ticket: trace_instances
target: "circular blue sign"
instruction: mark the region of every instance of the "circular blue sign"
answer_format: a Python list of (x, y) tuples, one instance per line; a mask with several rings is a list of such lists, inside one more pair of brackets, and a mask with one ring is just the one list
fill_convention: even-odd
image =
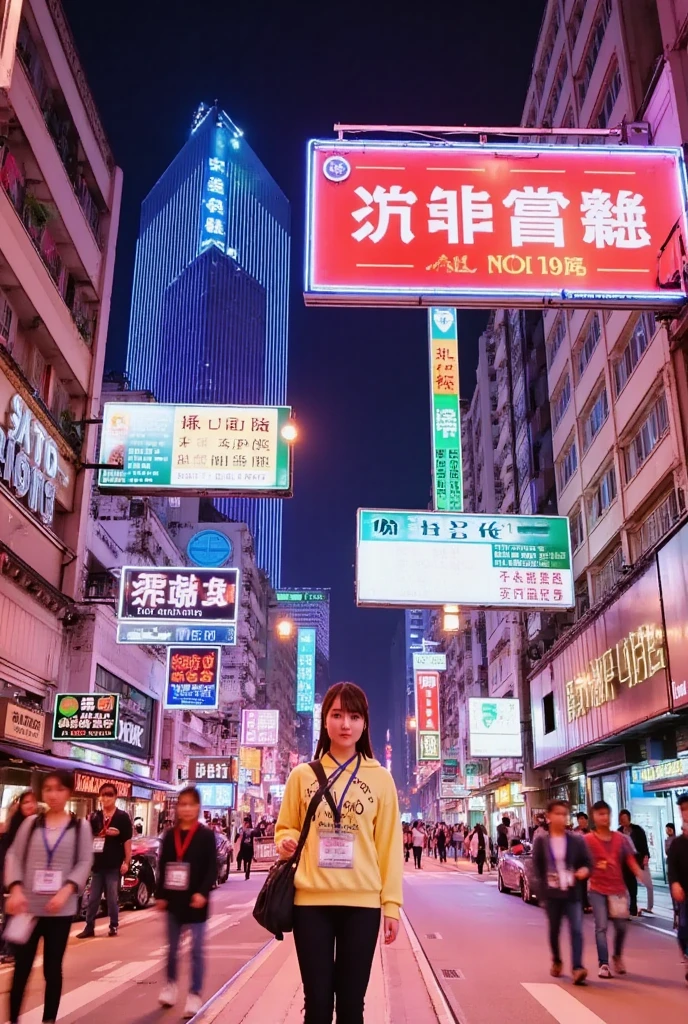
[(323, 173), (326, 178), (333, 182), (340, 182), (346, 180), (349, 176), (351, 172), (351, 166), (348, 160), (341, 156), (331, 156), (323, 163)]
[(214, 530), (204, 530), (193, 535), (187, 543), (187, 554), (191, 561), (202, 567), (219, 567), (225, 565), (232, 556), (233, 546), (231, 541), (224, 533)]

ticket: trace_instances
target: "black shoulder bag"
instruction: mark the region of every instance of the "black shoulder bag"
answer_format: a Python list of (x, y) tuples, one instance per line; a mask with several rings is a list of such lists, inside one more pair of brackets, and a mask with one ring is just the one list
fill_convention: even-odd
[(293, 913), (295, 890), (295, 875), (310, 828), (321, 800), (325, 797), (336, 816), (336, 809), (330, 791), (331, 786), (342, 772), (337, 769), (328, 779), (320, 761), (314, 761), (309, 764), (321, 785), (312, 798), (308, 807), (296, 850), (288, 859), (280, 860), (272, 866), (257, 898), (253, 914), (258, 923), (281, 941), (284, 933), (293, 931)]

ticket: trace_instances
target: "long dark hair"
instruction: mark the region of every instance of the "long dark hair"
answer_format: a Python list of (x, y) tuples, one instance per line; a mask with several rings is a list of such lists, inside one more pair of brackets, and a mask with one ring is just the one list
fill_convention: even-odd
[(364, 720), (364, 728), (360, 739), (356, 744), (356, 750), (366, 758), (372, 759), (374, 755), (372, 749), (369, 730), (369, 715), (368, 702), (364, 691), (354, 683), (344, 682), (335, 684), (329, 688), (323, 701), (322, 707), (319, 739), (314, 758), (318, 759), (330, 750), (331, 742), (326, 727), (327, 717), (336, 699), (339, 698), (341, 709), (350, 713), (360, 714)]
[(18, 799), (16, 808), (9, 822), (6, 834), (6, 841), (8, 849), (13, 842), (19, 829), (26, 818), (22, 810), (23, 801), (29, 796), (34, 796), (33, 790), (29, 789), (22, 792)]

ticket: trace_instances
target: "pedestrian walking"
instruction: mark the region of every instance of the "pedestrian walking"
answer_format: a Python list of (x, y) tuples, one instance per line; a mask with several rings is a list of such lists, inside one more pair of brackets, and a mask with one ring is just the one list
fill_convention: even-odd
[[(676, 837), (675, 823), (671, 822), (666, 824), (665, 829), (666, 834), (664, 844), (666, 858), (668, 867), (670, 849)], [(674, 929), (678, 929), (679, 925), (679, 916), (680, 906), (679, 902), (672, 895), (673, 917), (673, 925)]]
[(105, 782), (99, 789), (101, 808), (90, 817), (90, 824), (93, 836), (93, 849), (94, 857), (85, 928), (77, 937), (81, 940), (95, 936), (95, 921), (99, 912), (102, 896), (106, 895), (109, 918), (109, 937), (117, 937), (119, 924), (119, 896), (120, 878), (128, 872), (131, 859), (132, 823), (128, 814), (116, 806), (117, 790), (114, 784)]
[(560, 949), (560, 932), (564, 918), (568, 919), (572, 949), (572, 973), (575, 986), (584, 984), (588, 972), (583, 965), (583, 948), (582, 911), (579, 886), (589, 877), (592, 859), (583, 837), (567, 831), (570, 805), (564, 800), (551, 800), (547, 807), (548, 834), (537, 836), (533, 848), (533, 867), (539, 899), (546, 909), (549, 925), (549, 939), (552, 958), (550, 973), (553, 977), (560, 977), (563, 968)]
[(642, 827), (632, 822), (630, 812), (625, 809), (619, 812), (619, 827), (618, 831), (624, 834), (632, 847), (636, 860), (641, 870), (641, 874), (637, 876), (628, 869), (624, 869), (624, 876), (630, 897), (630, 917), (640, 916), (637, 902), (638, 888), (638, 880), (646, 887), (648, 904), (647, 909), (651, 914), (653, 910), (653, 885), (649, 869), (649, 848), (646, 833)]
[[(585, 812), (580, 812), (576, 815), (577, 825), (573, 830), (574, 833), (583, 836), (589, 834), (590, 830), (589, 823), (589, 815)], [(583, 911), (584, 914), (592, 914), (592, 907), (590, 903), (588, 892), (588, 883), (586, 879), (585, 881), (580, 882), (580, 889)]]
[(72, 922), (77, 911), (78, 896), (85, 886), (92, 864), (92, 838), (88, 822), (68, 812), (66, 806), (74, 791), (74, 776), (69, 772), (55, 769), (43, 778), (42, 797), (48, 811), (27, 818), (20, 826), (6, 859), (5, 878), (8, 891), (7, 911), (10, 916), (22, 915), (21, 923), (26, 925), (24, 942), (15, 944), (15, 965), (10, 994), (10, 1024), (17, 1024), (39, 942), (43, 937), (43, 967), (45, 989), (42, 1020), (47, 1024), (57, 1019), (62, 991), (62, 965)]
[(242, 828), (238, 830), (237, 836), (239, 848), (239, 852), (237, 856), (237, 864), (243, 864), (246, 881), (250, 878), (251, 865), (254, 858), (254, 839), (256, 832), (252, 826), (252, 820), (250, 815), (246, 815), (243, 820), (243, 824)]
[(460, 849), (463, 843), (463, 833), (459, 825), (454, 825), (451, 836), (451, 843), (450, 843), (455, 862), (457, 862)]
[(500, 825), (497, 826), (497, 846), (499, 852), (506, 852), (509, 848), (509, 841), (510, 819), (508, 816), (503, 816)]
[(412, 828), (412, 847), (415, 865), (416, 869), (422, 869), (422, 856), (423, 850), (427, 842), (427, 838), (424, 827), (420, 821), (414, 821)]
[(437, 852), (439, 856), (440, 863), (446, 863), (447, 860), (446, 853), (447, 838), (443, 822), (437, 827), (436, 840)]
[(683, 793), (678, 800), (678, 804), (682, 820), (682, 831), (678, 836), (674, 833), (667, 849), (668, 875), (672, 899), (674, 901), (678, 943), (684, 960), (685, 974), (685, 979), (688, 983), (688, 793)]
[[(7, 853), (12, 845), (19, 829), (26, 818), (36, 814), (38, 810), (38, 804), (33, 790), (29, 789), (20, 794), (10, 807), (10, 815), (0, 838), (0, 878), (4, 878), (4, 870)], [(7, 963), (14, 961), (14, 951), (11, 943), (3, 941), (0, 962)], [(7, 928), (9, 916), (6, 912), (5, 886), (2, 884), (3, 922), (3, 932)]]
[(611, 919), (615, 931), (613, 965), (616, 973), (622, 975), (626, 973), (623, 954), (629, 911), (629, 898), (624, 876), (625, 865), (637, 878), (642, 874), (632, 848), (623, 833), (610, 831), (611, 807), (602, 799), (592, 806), (594, 831), (584, 836), (593, 861), (589, 885), (589, 897), (593, 909), (600, 978), (611, 978), (607, 937), (608, 924)]
[(413, 839), (411, 827), (405, 823), (403, 833), (404, 851), (405, 861), (409, 862), (410, 857), (413, 846)]
[(486, 831), (483, 825), (478, 823), (475, 827), (471, 835), (470, 844), (470, 853), (472, 858), (477, 865), (479, 875), (482, 875), (487, 855), (486, 850)]
[(402, 896), (403, 856), (397, 792), (391, 774), (374, 758), (370, 740), (368, 701), (363, 690), (351, 683), (340, 683), (330, 687), (323, 700), (320, 735), (315, 755), (319, 762), (317, 771), (308, 764), (297, 765), (288, 778), (276, 828), (278, 855), (286, 859), (295, 851), (308, 805), (319, 783), (335, 777), (326, 800), (319, 805), (295, 874), (294, 937), (305, 997), (304, 1024), (331, 1024), (334, 1008), (341, 1024), (362, 1024), (365, 996), (383, 915), (384, 944), (395, 942)]
[(217, 859), (215, 839), (211, 829), (200, 823), (201, 799), (199, 791), (191, 786), (180, 791), (178, 796), (176, 825), (165, 833), (161, 845), (158, 885), (156, 891), (156, 909), (166, 914), (168, 949), (166, 972), (166, 982), (159, 995), (159, 1001), (162, 1006), (171, 1007), (176, 1004), (178, 993), (177, 987), (179, 948), (184, 931), (188, 929), (191, 934), (191, 949), (192, 971), (191, 984), (183, 1015), (186, 1019), (195, 1016), (203, 1005), (201, 996), (205, 966), (204, 945), (209, 909), (209, 896), (217, 877)]

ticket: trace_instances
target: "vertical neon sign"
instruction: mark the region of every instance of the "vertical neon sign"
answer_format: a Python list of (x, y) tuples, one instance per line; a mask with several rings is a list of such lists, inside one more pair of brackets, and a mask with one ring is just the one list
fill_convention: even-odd
[(429, 310), (429, 331), (432, 423), (431, 430), (433, 454), (433, 502), (435, 510), (458, 512), (463, 510), (463, 495), (458, 347), (456, 310), (442, 307), (434, 307)]
[(213, 244), (224, 253), (227, 245), (228, 203), (228, 163), (227, 159), (228, 133), (223, 124), (217, 123), (213, 132), (210, 153), (205, 170), (205, 176), (201, 209), (201, 226), (199, 251), (203, 251)]

